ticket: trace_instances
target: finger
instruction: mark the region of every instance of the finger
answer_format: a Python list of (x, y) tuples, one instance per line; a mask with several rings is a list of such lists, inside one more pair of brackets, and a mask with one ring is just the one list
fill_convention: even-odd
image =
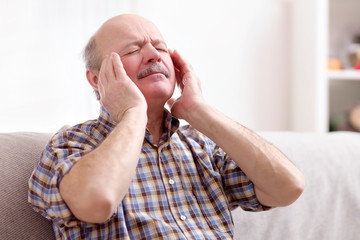
[(98, 90), (100, 97), (100, 102), (102, 105), (104, 97), (105, 93), (103, 81), (101, 80), (102, 81), (98, 81)]
[(106, 55), (103, 60), (101, 64), (99, 75), (100, 76), (99, 81), (100, 82), (107, 82), (106, 71), (107, 70), (105, 70), (109, 60), (109, 56), (107, 55)]
[(183, 75), (188, 72), (190, 72), (192, 71), (192, 67), (180, 54), (177, 50), (176, 50), (172, 52), (171, 56), (175, 67), (178, 68)]
[(108, 80), (115, 80), (115, 76), (116, 78), (114, 71), (113, 61), (114, 57), (113, 53), (110, 53), (109, 57), (108, 58), (107, 64), (105, 66), (105, 74)]
[(113, 55), (113, 66), (116, 79), (124, 79), (127, 75), (122, 63), (120, 56), (116, 53), (112, 53)]
[(183, 90), (186, 84), (186, 82), (188, 82), (193, 78), (195, 77), (192, 66), (183, 58), (177, 50), (170, 52), (172, 57), (173, 62), (175, 67), (175, 72), (177, 81), (177, 85), (179, 86), (181, 90)]
[[(183, 75), (178, 67), (175, 66), (176, 62), (173, 60), (175, 75), (175, 77), (177, 85), (181, 90), (182, 92), (184, 85), (182, 79)], [(171, 57), (174, 55), (174, 51), (170, 49), (168, 49), (168, 51)]]
[(181, 70), (175, 69), (175, 74), (177, 85), (182, 90), (184, 86), (182, 79), (182, 75), (180, 71)]

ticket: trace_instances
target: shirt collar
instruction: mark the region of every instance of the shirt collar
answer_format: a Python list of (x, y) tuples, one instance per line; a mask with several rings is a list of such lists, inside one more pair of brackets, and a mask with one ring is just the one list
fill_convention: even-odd
[[(163, 142), (167, 141), (178, 129), (180, 125), (180, 124), (179, 120), (172, 115), (167, 109), (164, 109), (164, 132), (160, 140), (160, 145), (162, 141)], [(116, 125), (116, 122), (112, 119), (110, 115), (107, 111), (102, 105), (100, 109), (100, 114), (98, 118), (98, 121), (111, 131)], [(150, 142), (152, 142), (152, 137), (149, 131), (147, 129), (146, 131), (145, 138)]]
[(165, 127), (165, 133), (168, 133), (169, 137), (179, 129), (180, 124), (179, 120), (172, 115), (167, 109), (164, 109), (165, 113), (164, 119), (165, 119), (164, 123)]
[[(171, 115), (171, 113), (166, 109), (164, 109), (164, 131), (161, 137), (160, 136), (159, 146), (165, 143), (178, 129), (180, 125), (180, 123), (178, 119)], [(153, 139), (151, 134), (148, 129), (146, 129), (145, 138), (149, 143), (153, 145)]]
[(111, 131), (116, 125), (116, 122), (112, 119), (110, 115), (105, 108), (101, 105), (100, 112), (100, 114), (98, 118), (98, 121)]

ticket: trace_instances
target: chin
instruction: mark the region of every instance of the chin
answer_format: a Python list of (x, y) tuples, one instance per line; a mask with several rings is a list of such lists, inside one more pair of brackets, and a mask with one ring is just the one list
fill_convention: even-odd
[(145, 93), (143, 93), (146, 100), (148, 104), (149, 105), (159, 105), (164, 106), (169, 99), (171, 98), (172, 94), (172, 92), (170, 91), (154, 91), (150, 93), (149, 92)]

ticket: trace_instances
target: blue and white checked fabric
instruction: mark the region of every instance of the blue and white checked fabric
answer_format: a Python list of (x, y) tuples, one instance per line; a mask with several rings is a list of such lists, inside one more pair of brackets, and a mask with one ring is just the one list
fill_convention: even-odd
[(62, 198), (59, 191), (59, 183), (63, 177), (82, 156), (96, 148), (106, 137), (111, 131), (115, 125), (104, 108), (101, 108), (99, 119), (86, 122), (57, 133), (51, 140), (44, 151), (29, 181), (29, 190), (28, 201), (35, 210), (53, 222), (56, 239), (232, 239), (233, 229), (231, 210), (239, 206), (248, 211), (260, 211), (269, 209), (259, 203), (254, 192), (253, 184), (235, 163), (212, 141), (189, 125), (179, 127), (179, 121), (166, 111), (165, 132), (162, 136), (158, 146), (153, 144), (151, 135), (147, 130), (145, 137), (135, 175), (130, 186), (127, 194), (112, 217), (107, 221), (101, 224), (94, 224), (82, 222), (74, 217)]

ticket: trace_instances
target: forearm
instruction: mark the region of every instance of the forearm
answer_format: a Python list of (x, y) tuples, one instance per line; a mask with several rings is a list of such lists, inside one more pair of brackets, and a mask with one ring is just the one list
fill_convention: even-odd
[(262, 204), (270, 206), (282, 206), (289, 205), (298, 198), (302, 191), (304, 186), (304, 178), (302, 174), (287, 158), (283, 153), (271, 144), (250, 130), (228, 118), (207, 104), (198, 107), (196, 111), (189, 112), (186, 120), (194, 127), (214, 141), (218, 145), (228, 154), (247, 175), (254, 184), (256, 193), (259, 200)]
[(257, 197), (262, 204), (270, 206), (282, 206), (290, 204), (298, 198), (303, 190), (304, 186), (304, 178), (301, 172), (276, 148), (262, 138), (243, 126), (233, 121), (205, 103), (201, 93), (200, 81), (194, 72), (190, 64), (175, 50), (171, 55), (178, 74), (177, 82), (182, 92), (181, 98), (175, 99), (170, 99), (168, 102), (171, 107), (171, 111), (174, 116), (184, 119), (188, 122), (195, 128), (210, 138), (228, 154), (246, 174), (254, 184)]
[(65, 201), (75, 216), (80, 219), (89, 222), (101, 222), (107, 219), (112, 213), (127, 192), (132, 178), (135, 172), (144, 137), (147, 119), (146, 115), (146, 111), (134, 109), (126, 113), (109, 135), (97, 148), (80, 159), (64, 177), (60, 184), (60, 192)]

